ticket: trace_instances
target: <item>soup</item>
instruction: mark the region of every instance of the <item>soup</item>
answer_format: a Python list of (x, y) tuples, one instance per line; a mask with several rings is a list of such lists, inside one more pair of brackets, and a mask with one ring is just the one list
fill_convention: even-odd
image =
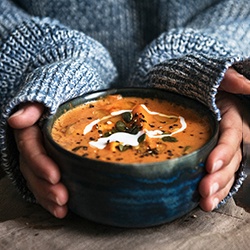
[(202, 147), (209, 139), (211, 135), (211, 129), (207, 118), (193, 110), (184, 106), (161, 99), (153, 98), (129, 97), (124, 97), (121, 95), (110, 95), (99, 99), (82, 104), (68, 111), (59, 117), (55, 122), (51, 131), (53, 139), (64, 148), (80, 156), (103, 161), (116, 162), (133, 163), (163, 161), (186, 155)]

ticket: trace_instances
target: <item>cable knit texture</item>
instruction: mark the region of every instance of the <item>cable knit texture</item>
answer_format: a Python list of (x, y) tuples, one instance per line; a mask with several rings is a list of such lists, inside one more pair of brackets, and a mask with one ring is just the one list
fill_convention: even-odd
[[(0, 124), (0, 134), (1, 164), (24, 198), (34, 202), (34, 198), (26, 186), (18, 164), (18, 153), (12, 133), (7, 125), (6, 120), (17, 108), (19, 104), (29, 101), (43, 103), (52, 114), (61, 103), (71, 98), (93, 90), (104, 89), (109, 87), (130, 86), (158, 87), (192, 97), (204, 103), (220, 118), (220, 113), (215, 103), (215, 96), (219, 85), (227, 69), (231, 66), (250, 79), (250, 8), (248, 0), (241, 0), (237, 1), (229, 0), (218, 1), (212, 0), (143, 0), (81, 0), (1, 0), (0, 5), (0, 104), (2, 108)], [(221, 205), (237, 191), (245, 177), (243, 165), (238, 172), (238, 177), (228, 196), (221, 203)]]

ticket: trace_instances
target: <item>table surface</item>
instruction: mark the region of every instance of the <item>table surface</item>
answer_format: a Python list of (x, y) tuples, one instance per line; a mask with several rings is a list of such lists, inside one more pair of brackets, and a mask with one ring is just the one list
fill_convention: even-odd
[(64, 219), (56, 219), (38, 205), (30, 204), (23, 201), (11, 184), (9, 180), (5, 177), (0, 180), (0, 250), (11, 249), (34, 249), (39, 250), (54, 249), (63, 249), (112, 250), (158, 250), (165, 249), (169, 250), (190, 249), (194, 250), (219, 249), (241, 249), (239, 250), (249, 249), (250, 243), (250, 212), (250, 201), (247, 200), (245, 193), (250, 191), (250, 180), (246, 181), (236, 199), (232, 199), (223, 207), (213, 212), (205, 212), (198, 208), (194, 210), (190, 213), (170, 223), (154, 227), (142, 229), (130, 229), (118, 228), (97, 224), (86, 220), (71, 213)]

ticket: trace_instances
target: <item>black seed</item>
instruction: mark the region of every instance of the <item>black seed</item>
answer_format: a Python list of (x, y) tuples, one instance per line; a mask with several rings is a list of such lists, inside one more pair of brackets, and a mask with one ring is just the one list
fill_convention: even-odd
[(146, 119), (140, 118), (140, 122), (145, 122), (146, 123), (148, 121), (144, 120)]
[(73, 147), (72, 151), (75, 152), (79, 150), (81, 147), (82, 149), (82, 146), (78, 146), (74, 148)]
[(124, 159), (122, 158), (116, 158), (117, 161), (122, 161)]

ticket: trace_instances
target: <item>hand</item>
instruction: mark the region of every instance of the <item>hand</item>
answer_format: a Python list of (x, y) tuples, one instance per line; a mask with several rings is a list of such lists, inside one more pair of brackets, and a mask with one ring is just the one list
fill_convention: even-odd
[(42, 143), (42, 135), (40, 129), (36, 124), (44, 109), (42, 105), (37, 103), (27, 103), (9, 118), (8, 123), (14, 130), (17, 146), (20, 153), (20, 169), (27, 182), (28, 187), (34, 195), (38, 202), (40, 204), (49, 211), (56, 217), (61, 218), (65, 217), (67, 213), (67, 208), (66, 204), (68, 200), (68, 193), (66, 188), (60, 181), (60, 172), (58, 167), (47, 155)]
[[(220, 122), (220, 133), (219, 140), (217, 145), (208, 157), (206, 167), (208, 174), (200, 181), (199, 190), (202, 197), (200, 203), (201, 208), (206, 211), (210, 211), (214, 209), (222, 199), (226, 197), (234, 182), (235, 178), (235, 173), (238, 169), (242, 158), (241, 146), (243, 130), (243, 122), (244, 106), (239, 98), (232, 94), (250, 94), (250, 81), (240, 75), (234, 70), (231, 67), (226, 73), (219, 90), (217, 97), (217, 105), (221, 112), (222, 118)], [(244, 126), (244, 133), (249, 134), (250, 132), (249, 126)]]

